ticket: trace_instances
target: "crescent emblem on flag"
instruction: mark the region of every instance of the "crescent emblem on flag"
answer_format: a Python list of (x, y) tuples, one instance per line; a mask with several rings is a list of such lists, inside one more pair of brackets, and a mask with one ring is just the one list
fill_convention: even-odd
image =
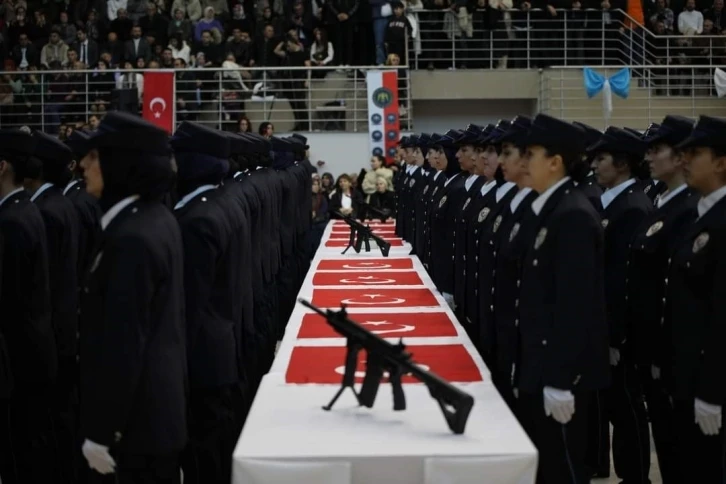
[[(345, 375), (345, 366), (337, 366), (334, 370), (337, 374), (341, 375)], [(365, 371), (355, 371), (355, 378), (364, 378), (366, 373)], [(430, 371), (430, 366), (426, 365), (415, 363), (421, 370)], [(389, 374), (386, 370), (383, 373), (383, 378), (389, 379)], [(364, 360), (362, 363), (364, 366), (368, 362)]]
[[(374, 334), (381, 334), (394, 333), (409, 332), (414, 330), (416, 326), (409, 325), (392, 323), (387, 321), (367, 321), (360, 324), (363, 326), (371, 326), (375, 328), (381, 328), (379, 329), (369, 329)], [(384, 329), (387, 327), (391, 327), (391, 329)]]
[[(361, 298), (351, 298), (343, 300), (339, 303), (343, 304), (366, 305), (394, 305), (403, 303), (407, 300), (400, 298), (388, 297), (382, 294), (363, 294)], [(357, 300), (364, 298), (371, 298), (367, 300)], [(383, 300), (376, 298), (387, 298), (388, 300), (383, 299)]]
[(394, 283), (397, 281), (394, 279), (381, 279), (377, 277), (373, 276), (360, 276), (355, 279), (341, 279), (340, 283), (349, 284), (361, 284), (365, 285), (374, 284), (385, 284)]
[[(150, 101), (149, 106), (149, 110), (153, 112), (156, 118), (160, 118), (162, 113), (167, 109), (167, 103), (163, 98), (159, 97), (155, 97)], [(154, 108), (157, 104), (161, 106), (161, 109), (157, 111), (154, 110)]]
[(378, 263), (366, 262), (360, 262), (356, 264), (347, 264), (343, 265), (343, 269), (381, 269), (392, 268), (389, 264)]

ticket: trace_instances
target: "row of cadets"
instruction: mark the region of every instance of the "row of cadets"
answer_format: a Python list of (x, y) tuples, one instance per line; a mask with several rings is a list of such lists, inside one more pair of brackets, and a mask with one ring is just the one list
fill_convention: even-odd
[(47, 237), (43, 218), (37, 205), (33, 203), (23, 185), (35, 147), (35, 140), (29, 133), (18, 130), (0, 130), (0, 235), (2, 239), (2, 278), (0, 284), (0, 306), (3, 314), (0, 320), (0, 413), (8, 418), (0, 418), (0, 475), (5, 482), (54, 482), (57, 476), (51, 411), (57, 399), (55, 382), (58, 374), (58, 358), (56, 333), (52, 324)]
[(601, 197), (601, 224), (604, 231), (604, 282), (607, 320), (609, 329), (611, 380), (609, 387), (595, 393), (590, 406), (590, 445), (588, 451), (588, 464), (598, 474), (606, 474), (610, 467), (610, 424), (612, 424), (613, 455), (616, 474), (628, 482), (647, 484), (650, 465), (649, 431), (645, 406), (637, 371), (637, 361), (628, 337), (628, 262), (631, 245), (637, 231), (653, 209), (653, 203), (644, 192), (641, 180), (647, 179), (649, 172), (644, 160), (648, 144), (629, 131), (610, 126), (596, 143), (587, 149), (593, 155), (592, 166), (599, 183), (606, 189)]
[[(414, 243), (415, 225), (415, 202), (417, 195), (422, 189), (423, 181), (427, 175), (427, 170), (425, 164), (425, 156), (422, 149), (427, 145), (429, 137), (423, 134), (418, 136), (414, 135), (405, 138), (402, 144), (403, 154), (407, 167), (399, 185), (400, 191), (398, 195), (397, 220), (397, 228), (400, 222), (401, 228), (396, 230), (404, 240), (412, 244)], [(412, 252), (415, 253), (416, 248), (412, 247)]]
[(249, 274), (247, 264), (250, 258), (241, 251), (247, 247), (239, 238), (238, 222), (246, 216), (218, 187), (229, 171), (230, 141), (225, 134), (200, 125), (183, 121), (171, 138), (177, 169), (177, 193), (181, 198), (173, 209), (182, 235), (184, 254), (184, 285), (187, 361), (189, 377), (188, 422), (189, 440), (182, 460), (185, 482), (229, 482), (231, 478), (231, 455), (242, 425), (246, 405), (242, 402), (247, 393), (244, 363), (245, 351), (242, 302), (249, 299), (243, 294)]
[(432, 242), (432, 214), (434, 209), (445, 194), (450, 183), (457, 179), (461, 170), (456, 157), (456, 149), (453, 144), (452, 132), (448, 132), (444, 135), (433, 134), (427, 154), (427, 160), (433, 169), (432, 177), (422, 193), (424, 218), (421, 237), (422, 250), (417, 253), (427, 271), (431, 272)]

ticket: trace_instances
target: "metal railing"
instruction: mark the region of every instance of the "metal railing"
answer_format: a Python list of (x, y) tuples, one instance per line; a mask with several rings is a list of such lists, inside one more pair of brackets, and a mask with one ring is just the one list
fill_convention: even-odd
[(575, 66), (592, 65), (627, 65), (636, 66), (657, 64), (662, 65), (675, 64), (726, 65), (726, 36), (702, 35), (688, 37), (681, 35), (657, 35), (643, 27), (621, 10), (557, 10), (555, 17), (540, 9), (522, 10), (500, 10), (495, 12), (480, 10), (470, 13), (448, 10), (422, 10), (415, 12), (418, 28), (417, 37), (410, 42), (411, 58), (410, 64), (413, 69), (508, 68), (539, 68), (557, 65)]
[[(175, 70), (176, 121), (190, 120), (206, 124), (212, 127), (232, 131), (238, 131), (242, 117), (248, 120), (253, 131), (264, 121), (272, 122), (278, 132), (299, 131), (368, 131), (368, 102), (366, 75), (367, 70), (383, 68), (363, 66), (345, 70), (324, 67), (248, 68), (239, 70), (211, 68)], [(67, 70), (49, 71), (0, 72), (0, 128), (27, 126), (54, 134), (67, 125), (79, 128), (91, 125), (108, 110), (119, 109), (141, 113), (142, 109), (144, 70)], [(411, 129), (411, 93), (408, 70), (405, 66), (395, 66), (399, 76), (399, 109), (401, 129)], [(135, 76), (118, 77), (129, 73), (139, 74)]]
[[(631, 80), (631, 88), (627, 100), (613, 94), (613, 109), (610, 119), (605, 118), (601, 94), (589, 100), (584, 92), (582, 72), (580, 68), (566, 66), (554, 67), (543, 70), (540, 79), (538, 111), (564, 119), (581, 121), (602, 128), (610, 124), (644, 128), (650, 122), (658, 122), (670, 113), (696, 118), (700, 115), (726, 116), (726, 99), (715, 98), (714, 68), (706, 65), (686, 66), (640, 66), (631, 69), (634, 74)], [(621, 67), (605, 66), (595, 66), (605, 77), (613, 74)]]

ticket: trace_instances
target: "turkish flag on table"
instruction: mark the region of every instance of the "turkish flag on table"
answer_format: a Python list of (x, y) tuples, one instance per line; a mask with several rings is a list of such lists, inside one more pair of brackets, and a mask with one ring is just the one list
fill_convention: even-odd
[[(345, 241), (345, 242), (349, 241), (349, 234), (341, 234), (331, 233), (331, 234), (328, 240), (335, 241)], [(379, 236), (384, 240), (390, 242), (402, 242), (401, 238), (396, 236), (393, 234), (384, 234)], [(374, 245), (376, 243), (372, 240), (369, 241)]]
[[(393, 236), (395, 233), (395, 228), (391, 226), (392, 227), (380, 228), (372, 228), (373, 233), (382, 237), (387, 236)], [(338, 237), (348, 235), (350, 234), (350, 229), (347, 227), (337, 226), (333, 226), (331, 233), (331, 237), (338, 236)]]
[(357, 260), (349, 258), (347, 259), (329, 259), (321, 260), (318, 265), (316, 270), (321, 271), (359, 270), (371, 271), (372, 270), (388, 270), (392, 269), (399, 270), (404, 270), (413, 269), (413, 263), (411, 258), (400, 258), (394, 259), (390, 258), (380, 259), (373, 259)]
[(313, 278), (313, 286), (343, 286), (345, 285), (364, 286), (402, 285), (409, 286), (424, 285), (417, 272), (413, 271), (405, 272), (394, 272), (378, 271), (373, 274), (369, 274), (345, 272), (324, 272), (316, 273)]
[[(379, 222), (363, 223), (367, 225), (372, 228), (395, 228), (395, 221), (390, 221), (383, 223)], [(334, 227), (339, 226), (348, 226), (344, 220), (333, 220)]]
[[(457, 337), (457, 330), (446, 312), (434, 312), (430, 313), (361, 313), (349, 314), (348, 317), (373, 333), (385, 338), (402, 337)], [(321, 338), (340, 338), (343, 337), (330, 326), (325, 318), (317, 314), (306, 314), (303, 318), (298, 335), (298, 339)]]
[[(314, 383), (319, 384), (340, 384), (345, 370), (344, 366), (346, 353), (346, 347), (305, 347), (297, 346), (293, 350), (286, 374), (286, 382), (296, 384)], [(422, 345), (406, 347), (406, 351), (410, 353), (414, 362), (424, 369), (429, 370), (445, 380), (452, 382), (478, 382), (484, 379), (468, 351), (462, 344), (452, 345)], [(362, 382), (365, 372), (366, 351), (364, 350), (358, 353), (358, 362), (356, 374), (356, 382)], [(418, 383), (416, 379), (410, 376), (403, 376), (402, 383)]]
[[(343, 248), (348, 246), (349, 242), (349, 239), (336, 239), (326, 241), (325, 247), (330, 247), (334, 248), (339, 247)], [(400, 239), (387, 240), (392, 247), (402, 247), (404, 242)], [(370, 242), (371, 250), (377, 249), (377, 245), (376, 242), (371, 240)], [(362, 249), (364, 252), (365, 248), (363, 245)]]
[(335, 308), (344, 305), (351, 307), (370, 308), (430, 307), (439, 307), (440, 305), (433, 293), (428, 288), (416, 289), (387, 289), (371, 287), (364, 289), (313, 289), (312, 304), (324, 308)]
[(175, 75), (173, 71), (165, 70), (151, 70), (144, 72), (143, 113), (143, 118), (146, 120), (170, 133), (174, 130), (174, 112), (176, 104), (174, 98), (174, 89)]

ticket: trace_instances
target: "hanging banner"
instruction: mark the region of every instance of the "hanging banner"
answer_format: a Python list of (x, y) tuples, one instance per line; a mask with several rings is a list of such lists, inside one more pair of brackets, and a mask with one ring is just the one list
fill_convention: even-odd
[(384, 156), (388, 164), (394, 163), (393, 159), (400, 134), (398, 83), (398, 75), (396, 70), (375, 70), (367, 72), (367, 84), (370, 151), (371, 155)]
[(145, 71), (144, 76), (143, 109), (143, 118), (170, 133), (174, 130), (175, 90), (175, 76), (174, 71)]

